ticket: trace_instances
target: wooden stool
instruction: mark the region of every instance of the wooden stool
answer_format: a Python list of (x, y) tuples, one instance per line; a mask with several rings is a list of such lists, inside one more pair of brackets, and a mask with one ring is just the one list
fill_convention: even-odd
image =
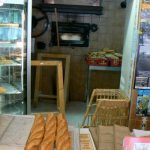
[[(47, 61), (37, 60), (33, 60), (32, 62), (31, 60), (31, 65), (37, 67), (36, 72), (35, 84), (34, 101), (33, 100), (34, 106), (37, 106), (39, 97), (40, 95), (40, 90), (39, 92), (40, 84), (40, 74), (41, 68), (39, 67), (48, 66), (56, 66), (57, 70), (57, 97), (56, 95), (57, 101), (57, 108), (61, 113), (65, 114), (65, 109), (64, 92), (63, 77), (62, 62), (60, 61)], [(49, 98), (53, 97), (55, 97), (50, 95), (48, 96)]]
[[(62, 63), (62, 65), (64, 69), (64, 74), (63, 78), (64, 84), (64, 93), (65, 105), (68, 100), (69, 90), (69, 85), (70, 69), (70, 55), (66, 54), (59, 54), (43, 53), (38, 53), (37, 58), (39, 60), (46, 60), (44, 59), (49, 60), (61, 61), (60, 60), (63, 62), (64, 62), (66, 63)], [(41, 97), (45, 97), (47, 95), (41, 95)], [(51, 96), (51, 98), (55, 98), (57, 97)]]

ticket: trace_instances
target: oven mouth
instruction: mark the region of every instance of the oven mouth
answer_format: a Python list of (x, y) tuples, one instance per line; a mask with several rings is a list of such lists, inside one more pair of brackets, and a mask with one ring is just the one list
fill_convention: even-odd
[(89, 45), (89, 38), (90, 24), (86, 23), (68, 23), (58, 22), (58, 33), (57, 35), (56, 24), (55, 22), (52, 22), (51, 35), (52, 35), (51, 38), (51, 44), (52, 46), (56, 46), (58, 45), (57, 40), (58, 42), (57, 36), (58, 34), (59, 41), (59, 45), (62, 46), (69, 46), (84, 47), (88, 47)]

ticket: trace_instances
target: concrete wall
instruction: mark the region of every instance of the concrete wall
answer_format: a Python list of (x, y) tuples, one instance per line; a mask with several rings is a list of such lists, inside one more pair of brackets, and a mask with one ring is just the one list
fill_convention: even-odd
[[(65, 14), (67, 15), (62, 14), (58, 14), (58, 21), (65, 21), (65, 22), (74, 20), (80, 23), (92, 23), (97, 24), (99, 28), (97, 32), (91, 32), (90, 35), (90, 42), (89, 47), (84, 48), (78, 47), (49, 47), (49, 45), (51, 37), (51, 28), (49, 27), (48, 31), (43, 35), (38, 38), (36, 38), (36, 42), (41, 41), (45, 42), (47, 46), (45, 51), (47, 51), (51, 53), (58, 53), (69, 54), (71, 55), (70, 86), (70, 100), (85, 100), (85, 92), (87, 73), (87, 66), (85, 62), (85, 56), (88, 52), (93, 51), (98, 51), (102, 49), (108, 47), (106, 48), (114, 49), (118, 52), (122, 52), (123, 46), (124, 29), (125, 15), (125, 9), (120, 9), (120, 4), (121, 0), (104, 0), (102, 6), (103, 4), (104, 10), (104, 15), (100, 16), (92, 15), (81, 15)], [(119, 88), (120, 73), (113, 72), (115, 73), (104, 71), (105, 72), (100, 71), (102, 72), (93, 72), (92, 75), (92, 88)], [(50, 21), (55, 21), (55, 15), (52, 13), (48, 13), (48, 14)], [(38, 1), (34, 0), (32, 4), (38, 3), (36, 2)], [(81, 0), (80, 3), (83, 1), (83, 3), (87, 0)]]

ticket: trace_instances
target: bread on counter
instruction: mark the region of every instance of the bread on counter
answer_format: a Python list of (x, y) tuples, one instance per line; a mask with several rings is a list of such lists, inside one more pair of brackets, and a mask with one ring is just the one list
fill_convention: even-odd
[(39, 150), (53, 150), (54, 148), (54, 144), (56, 137), (56, 117), (53, 113), (49, 113), (47, 116), (47, 118), (45, 126), (45, 132), (43, 140), (39, 147)]
[(57, 117), (57, 125), (56, 140), (56, 149), (59, 150), (71, 150), (71, 140), (70, 135), (68, 131), (68, 127), (67, 122), (63, 114), (58, 114)]
[(48, 113), (48, 114), (45, 122), (43, 115), (36, 115), (34, 121), (33, 125), (24, 150), (54, 150), (54, 144), (56, 144), (56, 149), (59, 150), (71, 150), (71, 138), (68, 129), (68, 125), (66, 120), (63, 114), (57, 114), (57, 115), (53, 113)]
[(43, 140), (44, 132), (45, 123), (44, 118), (41, 114), (37, 114), (39, 115), (35, 115), (34, 123), (33, 124), (28, 140), (25, 147), (25, 150), (37, 150), (37, 149), (42, 141)]

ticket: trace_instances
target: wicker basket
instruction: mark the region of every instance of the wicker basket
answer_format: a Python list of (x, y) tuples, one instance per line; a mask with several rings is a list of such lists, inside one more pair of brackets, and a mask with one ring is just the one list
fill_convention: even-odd
[(111, 125), (116, 124), (121, 125), (128, 126), (129, 107), (130, 102), (128, 98), (119, 90), (117, 89), (94, 89), (91, 96), (90, 101), (87, 107), (82, 123), (81, 127), (87, 127), (101, 125)]

